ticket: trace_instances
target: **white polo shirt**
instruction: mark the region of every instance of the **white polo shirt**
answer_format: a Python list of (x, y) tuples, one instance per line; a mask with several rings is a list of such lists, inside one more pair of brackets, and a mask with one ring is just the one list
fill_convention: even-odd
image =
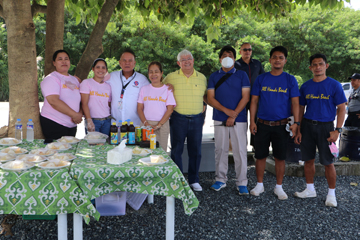
[[(125, 122), (128, 118), (134, 123), (134, 126), (140, 126), (141, 121), (137, 113), (137, 103), (138, 97), (141, 87), (150, 84), (147, 78), (142, 74), (138, 72), (134, 72), (134, 74), (127, 79), (123, 76), (122, 71), (123, 70), (110, 73), (110, 79), (106, 82), (111, 85), (112, 96), (111, 107), (111, 115), (115, 118), (117, 122), (120, 121)], [(128, 82), (130, 82), (124, 91), (124, 94), (122, 100), (122, 104), (119, 103), (122, 89)]]

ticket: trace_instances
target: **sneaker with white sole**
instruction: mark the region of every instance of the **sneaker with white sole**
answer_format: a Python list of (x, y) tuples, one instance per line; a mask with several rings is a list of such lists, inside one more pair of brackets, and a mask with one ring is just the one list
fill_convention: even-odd
[(262, 193), (264, 192), (264, 186), (256, 185), (256, 187), (251, 190), (250, 193), (251, 195), (258, 196)]
[(222, 189), (222, 188), (226, 187), (226, 183), (220, 182), (221, 181), (217, 181), (209, 188), (216, 191), (218, 191)]
[(275, 187), (274, 190), (274, 194), (277, 195), (279, 200), (284, 200), (288, 199), (288, 197), (286, 193), (284, 191), (282, 187)]
[(333, 207), (337, 207), (337, 205), (336, 196), (331, 195), (327, 195), (325, 203), (326, 206)]
[(307, 187), (304, 191), (300, 192), (295, 192), (294, 195), (295, 197), (302, 198), (312, 198), (317, 197), (316, 191), (314, 190), (315, 191), (310, 191)]
[(202, 191), (202, 188), (200, 184), (198, 183), (193, 183), (191, 185), (190, 183), (190, 187), (194, 190), (192, 191)]

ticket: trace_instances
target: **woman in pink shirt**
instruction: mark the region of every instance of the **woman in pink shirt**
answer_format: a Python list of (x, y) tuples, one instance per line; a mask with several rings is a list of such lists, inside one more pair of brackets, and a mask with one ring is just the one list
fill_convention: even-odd
[(110, 115), (111, 93), (111, 88), (108, 83), (104, 82), (104, 78), (107, 72), (107, 64), (105, 60), (101, 58), (99, 58), (94, 61), (92, 68), (94, 73), (94, 77), (90, 79), (84, 79), (80, 85), (81, 101), (82, 107), (86, 120), (86, 131), (95, 131), (103, 133), (109, 135), (110, 131), (111, 121)]
[(175, 99), (172, 92), (168, 88), (167, 86), (162, 83), (163, 77), (163, 72), (161, 63), (156, 61), (150, 63), (148, 67), (148, 74), (151, 84), (142, 87), (139, 94), (138, 102), (137, 107), (137, 111), (143, 125), (147, 126), (151, 126), (154, 130), (157, 140), (162, 148), (167, 151), (168, 136), (170, 132), (169, 125), (169, 118), (172, 113), (174, 108), (176, 105)]
[(53, 64), (56, 70), (45, 77), (41, 84), (41, 90), (44, 97), (44, 103), (40, 115), (40, 122), (43, 134), (44, 134), (46, 143), (51, 142), (55, 139), (61, 138), (63, 136), (76, 136), (77, 124), (81, 123), (83, 114), (80, 108), (80, 104), (81, 98), (79, 89), (80, 85), (77, 79), (69, 74), (68, 71), (70, 67), (70, 61), (69, 54), (64, 50), (58, 50), (53, 55)]

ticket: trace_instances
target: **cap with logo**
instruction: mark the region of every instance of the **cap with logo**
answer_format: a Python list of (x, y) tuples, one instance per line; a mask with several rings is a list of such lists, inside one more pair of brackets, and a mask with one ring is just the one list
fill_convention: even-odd
[(353, 79), (360, 79), (360, 74), (359, 73), (355, 73), (350, 77), (349, 76), (348, 80)]

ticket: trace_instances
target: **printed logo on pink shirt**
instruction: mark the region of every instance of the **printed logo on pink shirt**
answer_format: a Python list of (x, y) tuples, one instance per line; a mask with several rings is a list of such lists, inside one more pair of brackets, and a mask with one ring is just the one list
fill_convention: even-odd
[(74, 86), (71, 86), (74, 88), (72, 89), (66, 85), (64, 83), (62, 86), (63, 89), (71, 89), (71, 90), (75, 89), (79, 90), (79, 86), (78, 88), (74, 83)]
[(96, 96), (109, 98), (109, 95), (106, 93), (99, 93), (96, 91), (90, 91), (90, 95), (93, 96), (95, 95)]
[(146, 101), (157, 101), (166, 102), (166, 99), (164, 99), (161, 97), (157, 98), (159, 97), (151, 98), (149, 95), (148, 97), (144, 97), (143, 101), (145, 102)]

